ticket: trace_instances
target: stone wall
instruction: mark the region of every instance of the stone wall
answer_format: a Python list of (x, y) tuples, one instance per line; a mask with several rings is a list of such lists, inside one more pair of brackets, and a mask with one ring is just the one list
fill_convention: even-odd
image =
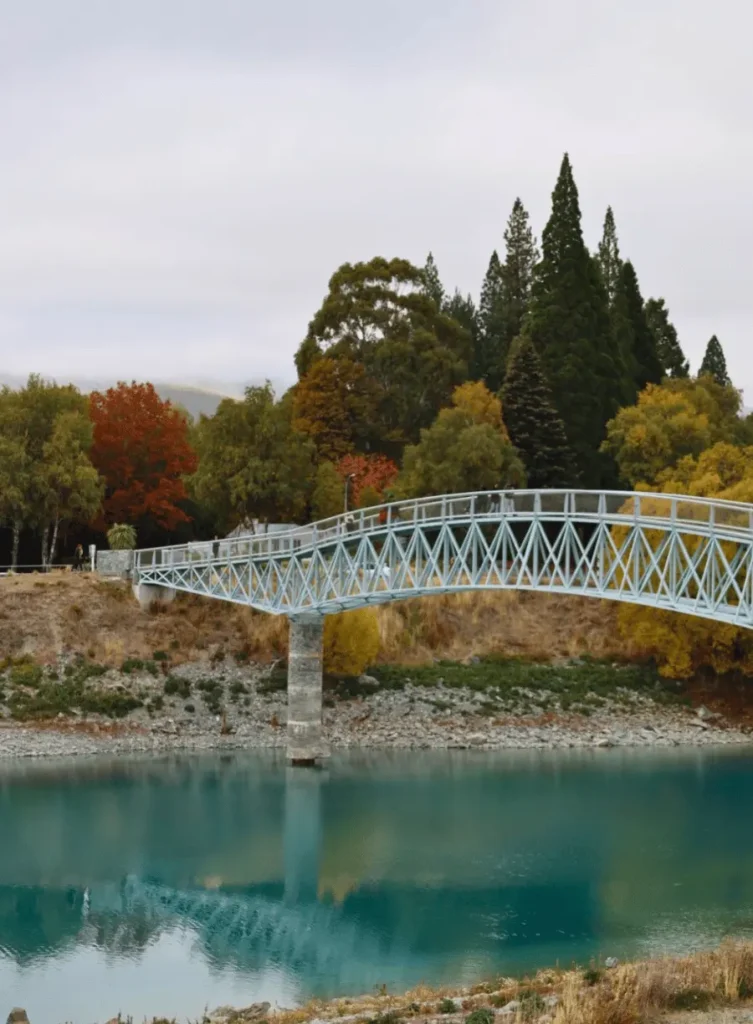
[(133, 567), (134, 552), (130, 550), (98, 550), (96, 554), (96, 570), (101, 576), (112, 577), (129, 578)]

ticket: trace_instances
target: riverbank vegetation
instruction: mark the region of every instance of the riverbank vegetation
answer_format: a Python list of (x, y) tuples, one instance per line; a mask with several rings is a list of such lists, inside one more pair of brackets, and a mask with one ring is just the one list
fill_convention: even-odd
[[(382, 257), (338, 267), (295, 355), (298, 382), (280, 397), (268, 386), (248, 388), (243, 401), (221, 401), (215, 415), (197, 422), (159, 397), (151, 384), (134, 382), (89, 395), (32, 376), (24, 389), (0, 391), (0, 547), (9, 566), (28, 561), (48, 568), (80, 543), (103, 543), (113, 525), (132, 529), (140, 546), (207, 538), (271, 523), (298, 523), (395, 498), (454, 491), (522, 487), (632, 488), (753, 499), (753, 420), (742, 416), (741, 397), (730, 381), (721, 344), (712, 336), (697, 377), (692, 377), (664, 298), (643, 299), (635, 266), (620, 255), (614, 212), (608, 208), (601, 240), (593, 254), (585, 243), (573, 169), (566, 154), (553, 192), (551, 214), (538, 243), (521, 199), (514, 202), (499, 252), (492, 253), (478, 299), (446, 290), (431, 253), (424, 266)], [(639, 609), (583, 613), (583, 629), (573, 624), (567, 601), (539, 605), (505, 595), (478, 595), (469, 601), (412, 603), (361, 617), (359, 630), (334, 622), (328, 630), (329, 659), (342, 667), (377, 660), (414, 660), (514, 651), (535, 658), (579, 654), (651, 657), (665, 675), (690, 678), (704, 672), (753, 674), (753, 644), (741, 630)], [(245, 628), (249, 656), (284, 651), (284, 624), (273, 621)], [(180, 649), (201, 644), (190, 628), (201, 612), (180, 602), (185, 628), (171, 627)], [(85, 616), (75, 601), (56, 641), (77, 644)], [(106, 664), (105, 640), (89, 629), (87, 642)]]

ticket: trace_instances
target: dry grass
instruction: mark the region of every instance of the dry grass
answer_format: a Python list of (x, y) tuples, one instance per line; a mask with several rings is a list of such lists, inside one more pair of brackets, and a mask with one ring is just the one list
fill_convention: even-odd
[[(237, 605), (184, 595), (155, 614), (141, 611), (128, 585), (83, 574), (54, 573), (47, 575), (24, 575), (0, 579), (0, 658), (29, 653), (42, 662), (52, 663), (63, 652), (80, 653), (104, 665), (117, 666), (126, 658), (151, 658), (155, 650), (169, 651), (173, 663), (227, 654), (264, 662), (287, 655), (287, 619), (259, 614)], [(616, 628), (616, 605), (591, 599), (521, 592), (481, 592), (431, 597), (377, 607), (380, 640), (379, 662), (422, 664), (437, 658), (461, 661), (489, 654), (527, 657), (538, 660), (555, 660), (586, 654), (596, 657), (624, 658), (632, 655)]]
[[(590, 972), (550, 970), (525, 979), (500, 978), (491, 983), (464, 990), (421, 986), (401, 996), (387, 995), (313, 1003), (294, 1011), (283, 1011), (270, 1015), (276, 1024), (300, 1024), (313, 1018), (335, 1021), (345, 1015), (355, 1014), (373, 1019), (393, 1012), (397, 1018), (437, 1017), (438, 1005), (442, 998), (451, 996), (462, 1010), (462, 1014), (443, 1016), (448, 1024), (458, 1017), (462, 1020), (473, 1009), (487, 1006), (498, 1007), (509, 1000), (518, 1000), (521, 1005), (517, 1013), (504, 1018), (514, 1024), (532, 1023), (543, 1017), (555, 1024), (637, 1024), (658, 1018), (675, 1019), (687, 1010), (731, 1009), (745, 1003), (753, 992), (753, 944), (729, 941), (714, 951), (700, 953), (684, 958), (667, 958), (624, 965), (608, 970)], [(546, 1005), (545, 999), (557, 996), (557, 1004), (553, 1008)], [(705, 1018), (696, 1013), (692, 1019), (699, 1024)]]

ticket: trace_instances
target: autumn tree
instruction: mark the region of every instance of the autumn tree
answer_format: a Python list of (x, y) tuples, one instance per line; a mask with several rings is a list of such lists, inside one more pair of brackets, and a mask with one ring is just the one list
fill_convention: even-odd
[(728, 374), (725, 356), (721, 345), (716, 335), (712, 335), (707, 345), (699, 371), (699, 376), (710, 375), (719, 385), (729, 385), (731, 382)]
[(216, 519), (228, 530), (244, 524), (299, 521), (306, 518), (314, 482), (315, 452), (312, 441), (293, 427), (292, 402), (284, 398), (277, 403), (271, 386), (268, 382), (265, 386), (247, 388), (243, 401), (222, 400), (214, 416), (200, 420), (196, 434), (199, 465), (190, 485), (196, 498), (210, 508)]
[(312, 320), (306, 338), (295, 355), (299, 378), (304, 378), (318, 358), (326, 356), (362, 364), (374, 399), (372, 421), (379, 447), (385, 454), (398, 453), (405, 443), (418, 437), (421, 427), (429, 423), (449, 397), (454, 386), (466, 378), (471, 338), (456, 321), (439, 309), (424, 288), (424, 272), (405, 260), (376, 258), (367, 263), (343, 264), (330, 280), (328, 295)]
[(371, 439), (374, 407), (373, 392), (362, 365), (347, 358), (338, 359), (327, 356), (316, 360), (305, 375), (295, 387), (293, 395), (293, 428), (313, 440), (319, 460), (336, 461), (353, 449), (368, 446)]
[(507, 434), (502, 417), (502, 407), (499, 399), (488, 391), (483, 382), (472, 382), (457, 389), (453, 394), (453, 406), (442, 410), (430, 428), (422, 430), (419, 444), (406, 448), (402, 473), (398, 485), (401, 494), (407, 497), (480, 490), (491, 490), (524, 485), (525, 472), (521, 461)]
[[(621, 631), (639, 651), (654, 658), (662, 674), (674, 678), (689, 678), (702, 670), (710, 670), (720, 676), (733, 671), (753, 676), (753, 636), (749, 630), (700, 618), (649, 608), (629, 605), (620, 607), (619, 622)], [(696, 455), (687, 455), (674, 466), (660, 472), (652, 485), (655, 490), (673, 494), (687, 494), (749, 503), (753, 503), (753, 447), (740, 447), (724, 442), (719, 442)], [(684, 542), (691, 556), (699, 540), (686, 535)]]
[(342, 481), (351, 478), (349, 489), (351, 507), (363, 506), (362, 495), (365, 489), (378, 498), (377, 504), (385, 499), (385, 495), (393, 485), (398, 475), (398, 467), (392, 460), (380, 454), (364, 455), (346, 455), (338, 464), (337, 468)]
[(670, 379), (659, 385), (650, 385), (639, 394), (637, 404), (622, 409), (608, 424), (604, 447), (616, 461), (622, 479), (632, 487), (653, 482), (662, 471), (674, 466), (686, 455), (698, 456), (705, 449), (720, 440), (738, 440), (744, 436), (747, 424), (739, 418), (741, 395), (732, 387), (719, 385), (710, 375), (695, 379)]
[(102, 513), (96, 524), (101, 530), (116, 522), (131, 523), (141, 532), (157, 528), (172, 530), (189, 519), (184, 507), (187, 499), (186, 478), (196, 470), (196, 456), (188, 440), (189, 428), (185, 417), (168, 402), (161, 399), (151, 383), (121, 383), (103, 393), (95, 392), (90, 395), (90, 414), (94, 428), (91, 460), (105, 480), (106, 487)]
[(535, 488), (557, 488), (571, 486), (575, 483), (574, 459), (566, 438), (564, 426), (555, 408), (551, 391), (542, 369), (539, 357), (530, 339), (524, 336), (514, 343), (510, 353), (502, 396), (505, 423), (512, 441), (524, 462), (529, 486)]
[(654, 336), (659, 361), (662, 367), (664, 377), (676, 377), (687, 378), (689, 374), (689, 364), (681, 347), (676, 329), (669, 319), (669, 313), (664, 298), (655, 299), (651, 298), (646, 301), (645, 312), (647, 323)]

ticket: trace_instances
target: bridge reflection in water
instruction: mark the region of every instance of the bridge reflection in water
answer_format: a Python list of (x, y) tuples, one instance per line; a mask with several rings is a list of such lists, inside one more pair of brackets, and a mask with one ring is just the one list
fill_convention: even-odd
[[(271, 757), (233, 755), (65, 766), (24, 766), (0, 768), (0, 825), (13, 842), (0, 844), (0, 986), (25, 999), (24, 978), (36, 978), (50, 993), (69, 982), (60, 964), (89, 949), (100, 959), (87, 958), (87, 984), (107, 988), (125, 964), (137, 965), (142, 979), (167, 970), (154, 952), (167, 938), (180, 938), (170, 949), (173, 988), (184, 984), (193, 1001), (165, 1006), (170, 1015), (195, 1014), (208, 989), (207, 970), (225, 978), (216, 982), (217, 1001), (228, 1001), (227, 973), (246, 984), (240, 999), (257, 998), (262, 977), (276, 971), (300, 997), (364, 991), (380, 983), (403, 989), (419, 981), (461, 980), (608, 953), (646, 952), (657, 934), (667, 950), (748, 930), (753, 920), (753, 872), (747, 852), (753, 845), (753, 819), (738, 812), (749, 797), (753, 764), (746, 756), (705, 753), (609, 753), (447, 753), (338, 756), (327, 771), (300, 772)], [(118, 1004), (124, 1012), (153, 1012), (153, 1006)]]

